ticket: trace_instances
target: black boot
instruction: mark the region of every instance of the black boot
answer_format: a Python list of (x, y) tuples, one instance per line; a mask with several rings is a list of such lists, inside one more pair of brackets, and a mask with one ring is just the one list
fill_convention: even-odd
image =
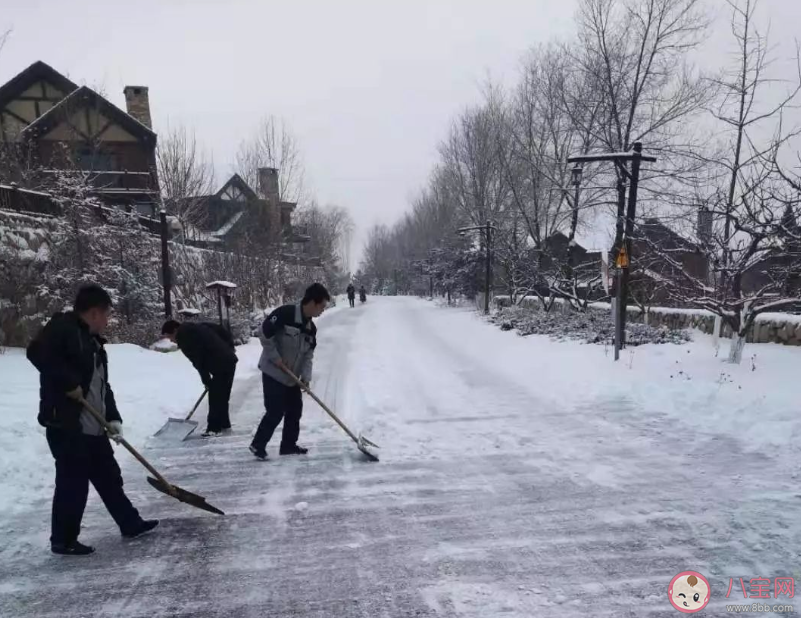
[(258, 459), (262, 461), (267, 461), (268, 457), (265, 447), (259, 447), (253, 444), (252, 443), (249, 447), (250, 452)]
[(83, 556), (90, 555), (96, 551), (93, 547), (84, 545), (77, 540), (70, 543), (51, 543), (51, 549), (52, 553), (60, 555), (77, 556)]
[(125, 539), (132, 539), (137, 538), (152, 531), (154, 529), (159, 525), (159, 520), (142, 520), (137, 528), (122, 534)]
[(279, 453), (281, 455), (304, 455), (308, 453), (308, 449), (295, 444), (287, 446), (281, 445)]

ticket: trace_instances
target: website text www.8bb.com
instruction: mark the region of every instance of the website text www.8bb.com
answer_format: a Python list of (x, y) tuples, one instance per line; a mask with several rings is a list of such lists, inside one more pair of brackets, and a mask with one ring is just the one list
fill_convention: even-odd
[(772, 604), (753, 603), (751, 604), (738, 604), (726, 605), (726, 611), (732, 613), (751, 613), (755, 612), (770, 613), (790, 613), (795, 611), (793, 605), (781, 604)]

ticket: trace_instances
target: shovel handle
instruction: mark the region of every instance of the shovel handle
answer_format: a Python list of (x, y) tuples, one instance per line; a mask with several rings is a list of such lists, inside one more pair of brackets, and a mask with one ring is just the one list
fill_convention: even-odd
[[(167, 487), (172, 488), (172, 486), (145, 458), (120, 435), (117, 439), (151, 474)], [(83, 397), (78, 400), (84, 407), (101, 425), (110, 435), (114, 435), (114, 430), (102, 415)]]
[(359, 444), (359, 439), (338, 417), (329, 407), (314, 394), (308, 386), (295, 375), (292, 371), (285, 367), (282, 368), (292, 380), (305, 392), (314, 399), (317, 404), (343, 429), (356, 444)]
[(208, 392), (208, 388), (206, 388), (193, 407), (187, 416), (186, 415), (185, 421), (189, 421), (205, 397)]

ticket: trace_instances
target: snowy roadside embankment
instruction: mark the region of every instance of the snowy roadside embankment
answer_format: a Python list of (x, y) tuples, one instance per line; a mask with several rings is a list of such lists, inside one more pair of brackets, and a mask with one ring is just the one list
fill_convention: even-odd
[[(543, 395), (566, 409), (592, 402), (632, 402), (643, 414), (666, 415), (676, 419), (676, 440), (684, 431), (697, 430), (713, 433), (725, 433), (741, 441), (747, 451), (781, 447), (794, 452), (801, 433), (801, 384), (797, 377), (801, 362), (801, 349), (777, 344), (747, 344), (742, 365), (725, 363), (725, 354), (716, 353), (712, 337), (695, 330), (694, 341), (678, 345), (645, 344), (623, 350), (619, 363), (612, 362), (612, 348), (572, 342), (553, 341), (546, 336), (521, 337), (514, 332), (498, 333), (497, 328), (485, 323), (462, 347), (469, 353), (481, 356), (490, 345), (510, 372), (529, 382), (534, 375), (543, 389)], [(453, 323), (482, 321), (476, 314), (450, 317)], [(498, 338), (506, 338), (506, 344), (500, 344)]]
[[(3, 377), (0, 395), (0, 515), (22, 508), (34, 501), (48, 496), (53, 482), (53, 462), (45, 438), (45, 430), (37, 422), (39, 395), (39, 375), (26, 359), (24, 348), (11, 348), (0, 356), (0, 373)], [(109, 357), (109, 377), (123, 421), (125, 437), (136, 448), (143, 448), (149, 439), (169, 417), (184, 417), (202, 391), (202, 385), (191, 363), (179, 352), (167, 353), (148, 350), (129, 344), (107, 345)], [(261, 347), (256, 339), (238, 349), (239, 363), (235, 381), (245, 380), (258, 371), (256, 366)], [(208, 410), (205, 402), (197, 412), (198, 419), (204, 419)], [(127, 454), (117, 453), (122, 466), (128, 465)]]

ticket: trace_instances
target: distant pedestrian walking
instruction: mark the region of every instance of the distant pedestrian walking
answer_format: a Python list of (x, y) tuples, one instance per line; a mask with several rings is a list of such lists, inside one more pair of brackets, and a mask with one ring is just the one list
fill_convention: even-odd
[(85, 400), (104, 417), (113, 430), (112, 439), (122, 436), (122, 421), (108, 378), (108, 361), (102, 336), (112, 310), (112, 302), (108, 293), (98, 285), (87, 285), (78, 292), (72, 312), (56, 313), (27, 348), (27, 357), (40, 373), (40, 402), (38, 420), (46, 429), (46, 438), (55, 462), (56, 474), (50, 538), (52, 553), (67, 555), (85, 555), (93, 553), (95, 549), (78, 542), (90, 481), (125, 538), (133, 538), (150, 531), (158, 525), (158, 520), (143, 520), (124, 492), (122, 475), (105, 429), (82, 405), (81, 398)]
[(312, 378), (313, 357), (317, 344), (316, 336), (317, 330), (313, 320), (323, 312), (330, 300), (330, 296), (323, 284), (315, 283), (307, 289), (299, 304), (285, 305), (273, 311), (263, 323), (260, 335), (263, 350), (259, 364), (262, 374), (265, 414), (259, 425), (249, 450), (259, 459), (267, 459), (266, 446), (283, 418), (283, 431), (279, 455), (298, 455), (307, 453), (307, 449), (299, 446), (297, 442), (299, 435), (303, 404), (301, 387), (288, 375), (287, 369), (308, 386)]
[(355, 296), (356, 292), (353, 283), (350, 283), (346, 289), (350, 307), (353, 308), (355, 305)]
[(214, 437), (230, 431), (231, 427), (229, 412), (229, 403), (236, 367), (238, 361), (234, 342), (228, 330), (217, 324), (209, 322), (195, 323), (190, 322), (182, 323), (169, 319), (163, 326), (162, 334), (176, 343), (183, 353), (192, 363), (198, 372), (202, 382), (209, 392), (209, 410), (206, 430), (201, 435), (205, 437)]

